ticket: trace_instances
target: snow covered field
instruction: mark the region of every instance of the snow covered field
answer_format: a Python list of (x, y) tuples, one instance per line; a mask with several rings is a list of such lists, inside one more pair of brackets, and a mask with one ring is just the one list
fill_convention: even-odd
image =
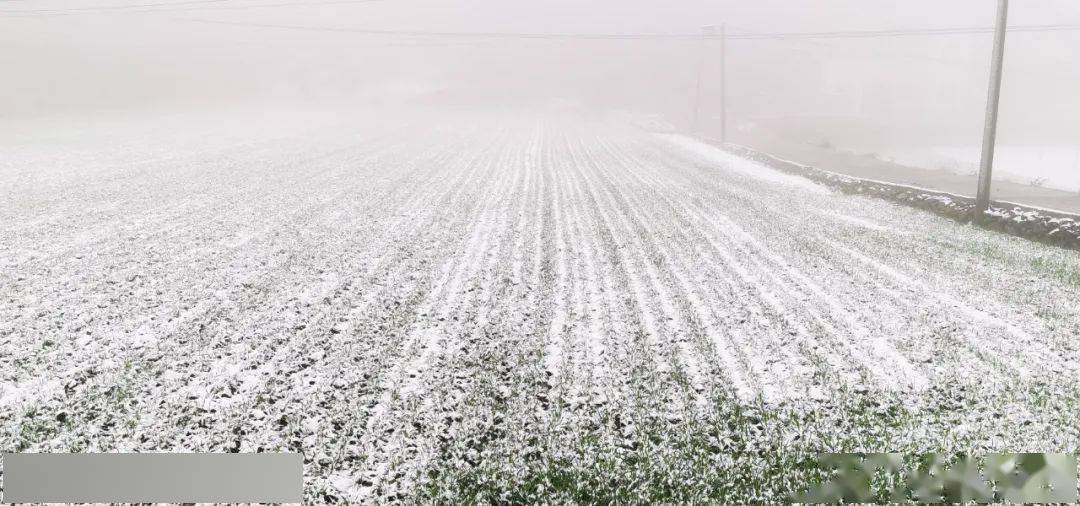
[(1076, 452), (1080, 438), (1080, 254), (966, 226), (885, 202), (838, 194), (686, 139), (558, 118), (474, 121), (327, 128), (247, 139), (149, 156), (66, 156), (59, 150), (20, 148), (0, 170), (0, 446), (4, 451), (299, 451), (304, 453), (308, 502), (453, 499), (654, 501), (782, 499), (798, 485), (807, 457), (818, 451)]

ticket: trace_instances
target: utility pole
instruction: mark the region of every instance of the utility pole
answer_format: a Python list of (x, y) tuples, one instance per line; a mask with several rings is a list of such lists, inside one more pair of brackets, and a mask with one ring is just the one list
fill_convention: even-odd
[(720, 58), (720, 79), (721, 83), (720, 110), (721, 127), (720, 132), (720, 139), (721, 143), (726, 143), (727, 139), (727, 81), (726, 76), (727, 72), (726, 53), (727, 40), (726, 33), (726, 23), (720, 24), (720, 37), (721, 41)]
[(700, 126), (702, 83), (706, 49), (706, 42), (712, 35), (715, 27), (711, 25), (707, 26), (703, 26), (701, 36), (695, 88), (695, 94), (693, 108), (693, 115), (692, 128), (695, 133), (700, 133)]
[(976, 217), (981, 216), (989, 207), (990, 201), (991, 181), (996, 138), (1000, 93), (1002, 80), (1004, 51), (1008, 10), (1008, 0), (998, 0), (997, 18), (991, 67), (989, 90), (987, 102), (981, 160), (976, 201)]

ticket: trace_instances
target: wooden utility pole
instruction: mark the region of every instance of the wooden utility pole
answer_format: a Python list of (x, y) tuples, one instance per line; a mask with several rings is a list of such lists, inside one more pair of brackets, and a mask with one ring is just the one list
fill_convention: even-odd
[(980, 216), (989, 209), (992, 173), (996, 139), (999, 103), (1003, 69), (1003, 62), (1008, 10), (1008, 0), (998, 0), (997, 20), (995, 30), (993, 54), (992, 58), (989, 89), (985, 119), (982, 151), (976, 200), (976, 217)]

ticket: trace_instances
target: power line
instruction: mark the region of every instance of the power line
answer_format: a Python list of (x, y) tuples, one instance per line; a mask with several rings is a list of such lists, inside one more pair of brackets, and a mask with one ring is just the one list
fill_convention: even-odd
[[(513, 32), (470, 32), (378, 29), (238, 22), (191, 19), (187, 21), (203, 23), (303, 31), (313, 31), (343, 33), (353, 33), (377, 36), (397, 36), (439, 38), (482, 39), (563, 40), (622, 40), (645, 41), (701, 41), (703, 34), (655, 33), (571, 33)], [(817, 32), (731, 33), (726, 36), (726, 40), (775, 40), (896, 37), (964, 35), (993, 33), (993, 27), (971, 27), (963, 28)], [(1080, 31), (1080, 25), (1021, 25), (1008, 28), (1009, 32), (1035, 32)], [(705, 39), (720, 39), (714, 35), (704, 35)]]
[(288, 1), (272, 3), (246, 4), (229, 4), (239, 0), (180, 0), (182, 1), (102, 6), (66, 8), (62, 9), (0, 9), (0, 13), (33, 16), (48, 16), (78, 14), (120, 12), (168, 12), (194, 10), (229, 10), (270, 7), (326, 5), (335, 4), (353, 4), (377, 2), (383, 0), (328, 0), (306, 1)]
[(680, 34), (616, 34), (594, 33), (549, 33), (475, 32), (431, 31), (419, 30), (396, 30), (338, 27), (270, 24), (193, 19), (187, 21), (203, 23), (307, 31), (316, 31), (373, 35), (442, 38), (499, 39), (549, 39), (602, 40), (699, 40), (703, 37), (699, 34), (688, 35)]
[(162, 6), (170, 6), (217, 3), (226, 2), (231, 0), (190, 0), (184, 1), (161, 3), (128, 4), (122, 5), (85, 7), (81, 7), (60, 9), (4, 9), (0, 11), (4, 13), (25, 13), (29, 14), (38, 13), (84, 12), (87, 11), (104, 11), (131, 8), (138, 8)]
[[(619, 40), (642, 41), (700, 41), (704, 36), (700, 33), (689, 34), (675, 33), (578, 33), (510, 32), (472, 32), (378, 29), (253, 23), (191, 19), (193, 22), (303, 31), (317, 31), (374, 35), (442, 38), (552, 40)], [(0, 9), (2, 14), (55, 15), (101, 12), (162, 12), (192, 10), (223, 10), (274, 7), (364, 3), (378, 2), (384, 0), (339, 0), (285, 1), (273, 3), (226, 5), (239, 0), (180, 0), (173, 2), (165, 2), (57, 9)], [(961, 27), (956, 28), (899, 29), (810, 32), (740, 32), (726, 34), (725, 40), (793, 40), (941, 36), (988, 34), (993, 33), (994, 27)], [(1064, 24), (1019, 25), (1006, 28), (1008, 32), (1047, 32), (1080, 31), (1080, 25)], [(705, 39), (719, 39), (717, 35), (705, 34)], [(211, 4), (227, 4), (217, 6)]]
[[(925, 36), (956, 35), (989, 34), (994, 32), (994, 27), (969, 27), (967, 28), (907, 29), (903, 30), (878, 30), (818, 32), (760, 33), (737, 33), (729, 35), (728, 39), (758, 40), (809, 39), (894, 37)], [(1075, 31), (1080, 30), (1080, 25), (1020, 25), (1007, 28), (1007, 32), (1034, 32)]]

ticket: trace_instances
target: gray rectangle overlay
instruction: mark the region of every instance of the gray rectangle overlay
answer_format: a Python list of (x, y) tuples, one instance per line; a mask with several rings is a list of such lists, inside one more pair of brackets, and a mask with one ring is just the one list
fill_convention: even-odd
[(303, 455), (292, 453), (216, 454), (166, 453), (121, 454), (117, 453), (81, 453), (65, 454), (43, 453), (5, 454), (3, 458), (3, 502), (271, 502), (298, 503), (302, 501), (303, 477)]

